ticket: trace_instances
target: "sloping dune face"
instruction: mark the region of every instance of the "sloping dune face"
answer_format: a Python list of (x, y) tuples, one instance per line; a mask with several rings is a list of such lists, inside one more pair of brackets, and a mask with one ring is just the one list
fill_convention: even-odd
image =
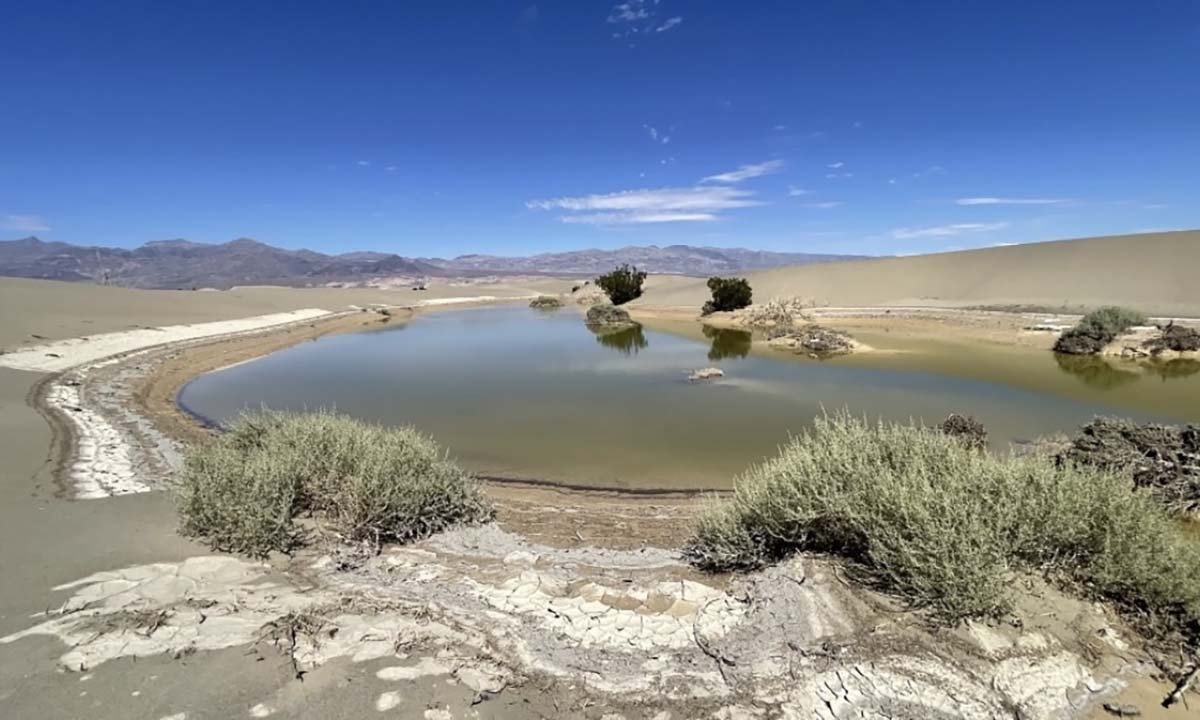
[[(952, 307), (993, 305), (1092, 306), (1107, 304), (1130, 305), (1150, 314), (1200, 317), (1200, 230), (1090, 238), (999, 247), (967, 251), (789, 267), (748, 274), (757, 300), (793, 295), (831, 306), (911, 306)], [(710, 296), (704, 282), (665, 277), (659, 283), (648, 283), (646, 295), (636, 304), (657, 307), (698, 307)]]

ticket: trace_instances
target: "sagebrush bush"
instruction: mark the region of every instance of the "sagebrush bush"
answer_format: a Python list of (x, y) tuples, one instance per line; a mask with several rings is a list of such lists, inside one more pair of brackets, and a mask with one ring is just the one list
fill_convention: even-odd
[(529, 306), (534, 309), (543, 310), (552, 310), (561, 308), (564, 304), (561, 299), (555, 296), (546, 296), (542, 295), (530, 301)]
[(177, 502), (184, 534), (200, 538), (217, 549), (261, 556), (271, 551), (290, 551), (303, 541), (295, 517), (310, 513), (344, 539), (401, 542), (422, 538), (455, 524), (485, 521), (492, 512), (475, 479), (452, 463), (434, 441), (410, 428), (386, 428), (328, 412), (296, 414), (265, 411), (242, 416), (213, 442), (189, 452), (177, 486)]
[(647, 273), (627, 264), (623, 264), (612, 271), (596, 278), (595, 282), (608, 296), (613, 305), (621, 305), (642, 296), (642, 286), (647, 276)]
[(752, 302), (752, 289), (748, 281), (743, 278), (732, 278), (712, 277), (706, 282), (713, 298), (704, 304), (702, 311), (705, 315), (715, 312), (731, 311), (748, 307)]
[(1041, 571), (1130, 608), (1200, 631), (1200, 545), (1183, 537), (1154, 499), (1117, 474), (1066, 464), (1044, 457), (1000, 457), (971, 449), (953, 437), (911, 424), (872, 424), (845, 414), (818, 418), (813, 429), (795, 438), (776, 456), (737, 479), (732, 500), (712, 502), (701, 515), (684, 555), (696, 566), (713, 571), (759, 567), (801, 550), (829, 553), (852, 559), (872, 582), (947, 620), (1001, 614), (1009, 605), (1007, 591), (1016, 571)]
[(1058, 352), (1070, 354), (1089, 354), (1099, 352), (1103, 347), (1134, 326), (1145, 324), (1148, 320), (1145, 315), (1135, 310), (1114, 306), (1107, 306), (1088, 313), (1073, 327), (1064, 332), (1057, 340), (1054, 349)]

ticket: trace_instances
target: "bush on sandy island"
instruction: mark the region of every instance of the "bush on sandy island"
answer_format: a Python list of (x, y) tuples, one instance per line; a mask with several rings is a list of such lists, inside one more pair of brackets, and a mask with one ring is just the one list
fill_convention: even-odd
[(1145, 324), (1148, 320), (1145, 315), (1135, 310), (1114, 306), (1107, 306), (1088, 313), (1073, 327), (1063, 333), (1056, 342), (1054, 351), (1069, 354), (1091, 354), (1099, 352), (1108, 344), (1134, 326)]
[(302, 514), (312, 515), (347, 541), (403, 542), (422, 538), (456, 524), (488, 520), (492, 512), (475, 479), (451, 462), (436, 442), (410, 428), (385, 428), (329, 412), (297, 414), (265, 411), (242, 416), (212, 443), (190, 451), (176, 491), (183, 533), (203, 540), (216, 549), (262, 556), (271, 551), (288, 551), (303, 543), (303, 533), (294, 520)]
[(1045, 571), (1059, 579), (1197, 637), (1200, 632), (1200, 544), (1187, 539), (1147, 491), (1133, 490), (1128, 479), (1106, 471), (1055, 462), (1045, 457), (1001, 457), (971, 449), (953, 437), (915, 425), (871, 423), (844, 414), (816, 419), (815, 428), (793, 439), (777, 457), (751, 469), (736, 481), (733, 499), (712, 502), (699, 519), (684, 556), (706, 570), (754, 569), (798, 551), (826, 552), (848, 558), (873, 583), (947, 620), (1004, 612), (1015, 571)]

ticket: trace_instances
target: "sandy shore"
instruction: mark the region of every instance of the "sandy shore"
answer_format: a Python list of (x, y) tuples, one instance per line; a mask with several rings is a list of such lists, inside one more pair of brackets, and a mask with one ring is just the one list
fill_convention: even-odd
[[(1010, 717), (1015, 706), (1028, 718), (1103, 717), (1097, 706), (1129, 681), (1148, 698), (1161, 689), (1145, 680), (1134, 636), (1105, 611), (1042, 587), (1020, 611), (1021, 627), (974, 624), (934, 635), (917, 615), (896, 612), (887, 599), (844, 583), (837, 564), (808, 557), (742, 578), (698, 576), (675, 555), (696, 499), (667, 496), (634, 499), (614, 494), (494, 483), (488, 488), (499, 508), (498, 525), (457, 531), (371, 558), (326, 548), (265, 564), (214, 555), (177, 536), (167, 494), (150, 491), (73, 503), (56, 498), (55, 469), (74, 474), (83, 449), (78, 427), (61, 417), (49, 428), (31, 405), (82, 368), (78, 397), (60, 398), (46, 413), (95, 413), (121, 436), (96, 443), (132, 448), (131, 479), (155, 488), (167, 470), (146, 459), (175, 444), (203, 439), (203, 431), (172, 404), (177, 387), (194, 375), (324, 335), (379, 326), (380, 315), (360, 312), (324, 315), (289, 325), (128, 350), (118, 361), (88, 360), (54, 376), (0, 367), (0, 440), (7, 462), (0, 470), (0, 554), (6, 577), (0, 588), (0, 716), (49, 718), (362, 717), (385, 713), (436, 720), (471, 717), (674, 718), (836, 717), (843, 713), (888, 711), (898, 717)], [(262, 629), (277, 627), (298, 612), (317, 619), (320, 629), (281, 647)], [(1142, 703), (1144, 717), (1175, 717)], [(394, 313), (388, 322), (405, 322), (409, 313)]]

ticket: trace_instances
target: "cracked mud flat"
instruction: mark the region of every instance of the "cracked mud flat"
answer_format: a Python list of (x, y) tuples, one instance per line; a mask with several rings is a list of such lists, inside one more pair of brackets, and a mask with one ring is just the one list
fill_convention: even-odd
[[(665, 551), (562, 550), (530, 544), (494, 525), (452, 531), (413, 546), (392, 548), (359, 564), (333, 555), (296, 558), (290, 575), (260, 563), (215, 555), (104, 572), (55, 589), (72, 594), (58, 609), (34, 618), (32, 627), (0, 639), (0, 645), (32, 635), (57, 636), (67, 647), (59, 661), (66, 671), (83, 672), (119, 657), (190, 653), (246, 645), (272, 646), (291, 656), (299, 674), (339, 657), (359, 662), (389, 658), (397, 662), (377, 672), (382, 681), (442, 675), (473, 690), (481, 703), (511, 687), (544, 682), (577, 687), (575, 694), (635, 718), (668, 706), (682, 717), (883, 718), (1013, 718), (1077, 717), (1124, 686), (1121, 676), (1138, 670), (1118, 658), (1123, 639), (1097, 608), (1044, 591), (1058, 618), (1054, 623), (1032, 612), (1024, 627), (972, 625), (934, 635), (911, 613), (900, 613), (883, 598), (844, 584), (831, 562), (806, 557), (726, 583), (696, 574)], [(387, 711), (394, 700), (384, 692), (377, 708)], [(1091, 645), (1080, 644), (1085, 627)]]
[[(260, 336), (263, 332), (286, 335), (296, 331), (297, 341), (319, 332), (340, 330), (347, 320), (357, 323), (357, 313), (332, 313), (325, 311), (300, 311), (233, 321), (141, 330), (97, 336), (93, 345), (80, 345), (78, 339), (27, 350), (37, 356), (46, 348), (61, 346), (63, 357), (52, 362), (67, 369), (35, 387), (33, 401), (60, 432), (62, 463), (57, 474), (64, 493), (79, 499), (93, 499), (161, 489), (181, 463), (182, 447), (180, 441), (160, 430), (154, 419), (139, 412), (135, 400), (143, 380), (159, 366), (212, 342)], [(92, 360), (98, 350), (120, 350), (120, 354)], [(310, 330), (317, 327), (310, 320), (322, 321), (322, 330)], [(178, 334), (185, 340), (169, 341)], [(0, 357), (15, 358), (16, 353)]]

